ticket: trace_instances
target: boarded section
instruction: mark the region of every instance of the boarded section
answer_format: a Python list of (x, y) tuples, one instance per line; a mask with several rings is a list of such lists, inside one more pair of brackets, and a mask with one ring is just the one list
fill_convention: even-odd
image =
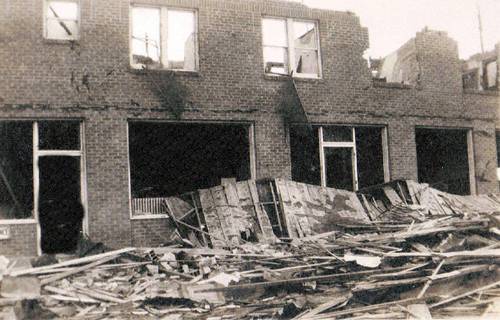
[(281, 179), (276, 179), (275, 181), (288, 233), (290, 238), (298, 238), (305, 237), (334, 230), (336, 225), (348, 223), (364, 223), (370, 221), (356, 193), (343, 190), (322, 187), (289, 181)]
[(224, 180), (223, 185), (208, 189), (199, 190), (200, 200), (208, 230), (211, 236), (213, 247), (219, 247), (232, 246), (240, 244), (246, 241), (258, 241), (264, 243), (272, 243), (276, 242), (276, 238), (273, 232), (269, 218), (260, 205), (255, 181), (251, 180), (239, 182), (235, 182), (228, 180)]

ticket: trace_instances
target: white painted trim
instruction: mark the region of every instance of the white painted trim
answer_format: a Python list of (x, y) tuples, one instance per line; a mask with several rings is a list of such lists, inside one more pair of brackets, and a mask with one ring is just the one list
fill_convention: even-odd
[(33, 170), (34, 190), (33, 194), (34, 200), (34, 208), (35, 220), (37, 221), (36, 234), (37, 243), (36, 244), (37, 251), (37, 255), (42, 255), (41, 242), (41, 228), (39, 218), (39, 190), (40, 184), (39, 175), (38, 156), (37, 152), (39, 147), (39, 139), (38, 122), (33, 120)]
[(326, 187), (326, 172), (324, 147), (323, 136), (323, 126), (320, 126), (318, 129), (319, 142), (320, 162), (321, 185), (321, 186)]
[(72, 150), (37, 150), (37, 154), (39, 157), (46, 156), (66, 156), (75, 157), (82, 156), (82, 151)]
[(131, 216), (130, 219), (133, 220), (146, 220), (165, 219), (169, 219), (171, 218), (167, 215), (163, 214), (159, 214), (157, 215), (143, 215)]
[(0, 225), (17, 225), (32, 224), (36, 224), (38, 223), (36, 219), (30, 218), (32, 219), (6, 219), (0, 220)]
[(341, 148), (355, 148), (355, 145), (356, 147), (355, 141), (351, 142), (327, 142), (323, 141), (323, 145), (324, 147)]
[(385, 183), (390, 182), (391, 178), (390, 167), (389, 150), (388, 139), (388, 127), (384, 126), (381, 133), (382, 135), (382, 144), (383, 160), (384, 180)]
[(130, 157), (130, 147), (129, 128), (130, 122), (131, 121), (127, 120), (126, 125), (126, 142), (127, 160), (128, 180), (128, 201), (129, 213), (129, 217), (131, 220), (135, 218), (132, 211), (132, 203), (131, 182), (131, 169), (130, 162), (131, 164)]
[(470, 129), (467, 132), (467, 146), (469, 173), (470, 191), (471, 195), (477, 195), (477, 184), (475, 170), (475, 157), (474, 146), (473, 131), (474, 130)]
[(351, 158), (352, 164), (352, 171), (353, 187), (353, 191), (357, 191), (359, 188), (358, 170), (357, 165), (357, 159), (356, 140), (355, 127), (352, 127), (352, 135), (353, 145), (351, 154), (352, 160)]
[(89, 236), (88, 198), (87, 181), (86, 153), (85, 138), (85, 125), (84, 121), (80, 121), (80, 147), (81, 151), (80, 162), (80, 174), (81, 196), (81, 201), (84, 211), (84, 217), (82, 223), (82, 231), (84, 235)]
[(250, 154), (249, 158), (250, 162), (250, 175), (252, 180), (254, 180), (257, 178), (256, 153), (255, 133), (255, 129), (254, 124), (250, 124), (248, 128), (249, 149)]

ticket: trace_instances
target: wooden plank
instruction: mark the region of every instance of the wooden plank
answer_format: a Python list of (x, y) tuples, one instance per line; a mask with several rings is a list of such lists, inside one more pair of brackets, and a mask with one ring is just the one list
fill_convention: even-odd
[(475, 293), (478, 293), (495, 287), (500, 286), (500, 281), (498, 281), (491, 284), (466, 292), (466, 293), (455, 296), (448, 299), (443, 300), (437, 303), (430, 305), (429, 308), (433, 308), (450, 303), (451, 302), (458, 300), (471, 295)]
[(101, 259), (80, 267), (61, 273), (45, 279), (41, 280), (41, 285), (45, 285), (55, 281), (60, 280), (72, 275), (88, 270), (105, 263), (110, 261), (116, 259), (119, 255), (116, 254), (111, 256), (105, 257)]
[(131, 247), (122, 249), (108, 252), (91, 256), (75, 259), (70, 260), (55, 264), (47, 266), (26, 269), (22, 270), (13, 271), (9, 274), (12, 276), (18, 276), (22, 275), (31, 274), (32, 272), (36, 272), (45, 271), (57, 268), (77, 265), (91, 262), (99, 260), (103, 258), (110, 257), (114, 257), (118, 255), (136, 250), (136, 248), (129, 248)]
[(298, 318), (302, 320), (311, 319), (334, 319), (341, 316), (352, 315), (350, 314), (366, 313), (375, 310), (381, 309), (385, 309), (391, 306), (413, 304), (421, 301), (425, 301), (425, 299), (412, 298), (406, 299), (395, 301), (372, 305), (344, 310), (328, 313), (320, 314), (315, 316), (304, 318)]
[(295, 226), (293, 214), (289, 208), (290, 202), (290, 198), (287, 187), (282, 179), (275, 179), (275, 183), (278, 197), (281, 207), (284, 219), (286, 230), (290, 238), (295, 238), (299, 237), (298, 231), (297, 231)]
[[(220, 224), (219, 218), (215, 206), (213, 197), (211, 191), (208, 189), (201, 189), (198, 190), (200, 201), (203, 211), (208, 231), (211, 237), (211, 243), (214, 248), (221, 248), (227, 246), (226, 240), (227, 240)], [(224, 238), (224, 241), (220, 240)]]
[(254, 205), (255, 215), (258, 222), (261, 234), (265, 243), (274, 243), (278, 240), (274, 234), (271, 223), (267, 214), (263, 211), (261, 205), (260, 207), (260, 202), (256, 184), (254, 180), (247, 181), (252, 201)]

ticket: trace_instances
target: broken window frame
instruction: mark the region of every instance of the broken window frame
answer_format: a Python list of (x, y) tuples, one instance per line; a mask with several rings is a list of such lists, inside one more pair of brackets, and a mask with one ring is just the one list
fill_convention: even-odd
[[(39, 210), (40, 173), (38, 164), (41, 157), (54, 156), (66, 156), (79, 158), (80, 162), (80, 180), (81, 200), (84, 210), (84, 218), (82, 224), (82, 230), (84, 234), (88, 234), (88, 220), (87, 199), (86, 166), (84, 138), (84, 123), (79, 119), (46, 119), (37, 121), (25, 120), (0, 120), (1, 121), (27, 121), (32, 123), (33, 155), (33, 213), (30, 218), (22, 219), (0, 219), (0, 225), (11, 224), (37, 224), (37, 250), (38, 254), (42, 254), (41, 247), (41, 232), (39, 224)], [(52, 122), (62, 121), (73, 121), (79, 123), (79, 138), (80, 142), (79, 149), (69, 150), (64, 150), (40, 149), (39, 144), (40, 140), (39, 127), (39, 122)]]
[[(498, 62), (495, 56), (495, 58), (483, 61), (482, 66), (482, 75), (481, 79), (482, 85), (483, 90), (498, 90), (499, 86), (498, 82), (499, 74), (499, 66)], [(495, 64), (496, 62), (496, 72), (495, 83), (490, 86), (489, 79), (488, 70), (488, 66), (491, 64)]]
[[(255, 138), (255, 124), (251, 122), (237, 121), (233, 121), (229, 122), (225, 121), (205, 121), (201, 122), (183, 121), (143, 120), (129, 120), (127, 123), (127, 149), (128, 183), (129, 216), (130, 220), (139, 220), (162, 219), (170, 219), (169, 215), (160, 213), (154, 214), (134, 214), (132, 190), (131, 156), (130, 151), (130, 124), (138, 122), (146, 122), (170, 124), (188, 123), (193, 124), (215, 124), (222, 125), (226, 124), (246, 126), (248, 128), (249, 158), (249, 166), (250, 180), (255, 180), (257, 176), (257, 169), (256, 162), (257, 164)], [(162, 204), (158, 202), (153, 210), (157, 210)], [(156, 199), (160, 200), (163, 198), (158, 198)]]
[[(44, 0), (43, 22), (44, 26), (43, 25), (44, 38), (49, 40), (64, 41), (76, 41), (80, 39), (81, 19), (81, 5), (80, 0)], [(75, 3), (77, 7), (76, 20), (70, 19), (51, 17), (49, 17), (49, 2), (62, 2)], [(69, 36), (66, 38), (59, 38), (49, 37), (48, 26), (48, 21), (56, 21), (62, 24), (65, 22), (74, 22), (76, 25), (76, 34)]]
[[(352, 163), (353, 191), (359, 191), (359, 182), (357, 158), (356, 128), (356, 126), (348, 125), (325, 125), (318, 127), (319, 148), (320, 166), (320, 170), (321, 186), (327, 187), (327, 173), (325, 151), (326, 148), (350, 148), (352, 153)], [(352, 138), (351, 141), (325, 141), (324, 136), (324, 129), (329, 127), (347, 127), (351, 129)], [(374, 127), (380, 127), (381, 130), (382, 140), (383, 168), (384, 174), (384, 182), (389, 182), (391, 178), (390, 179), (389, 155), (388, 146), (387, 127), (373, 126)]]
[[(287, 48), (287, 59), (285, 67), (286, 70), (295, 77), (300, 78), (309, 78), (322, 79), (322, 71), (321, 50), (320, 41), (319, 22), (316, 20), (311, 20), (296, 18), (288, 18), (269, 16), (264, 16), (261, 20), (261, 26), (262, 30), (261, 34), (262, 38), (262, 48), (264, 71), (265, 75), (277, 76), (284, 75), (280, 73), (267, 72), (266, 67), (266, 63), (264, 55), (264, 49), (268, 47)], [(317, 64), (318, 74), (304, 73), (297, 73), (295, 63), (296, 49), (313, 50), (308, 48), (301, 48), (295, 47), (294, 40), (294, 22), (315, 23), (316, 36)], [(287, 45), (286, 47), (266, 45), (264, 42), (264, 19), (277, 20), (285, 21), (286, 41)]]
[[(159, 10), (159, 31), (160, 37), (159, 56), (160, 70), (167, 70), (189, 72), (199, 72), (199, 46), (198, 35), (199, 31), (198, 24), (198, 11), (193, 8), (186, 8), (158, 6), (138, 4), (130, 5), (129, 14), (129, 58), (131, 67), (135, 69), (144, 69), (146, 65), (142, 64), (134, 63), (133, 56), (133, 42), (134, 38), (133, 31), (133, 17), (132, 12), (134, 8), (157, 9)], [(183, 69), (170, 67), (168, 57), (168, 12), (170, 11), (189, 12), (193, 14), (194, 45), (194, 70), (181, 68)]]

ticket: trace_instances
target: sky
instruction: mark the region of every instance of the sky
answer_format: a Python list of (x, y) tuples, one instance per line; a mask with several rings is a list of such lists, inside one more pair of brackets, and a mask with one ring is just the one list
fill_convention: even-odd
[(458, 42), (460, 57), (465, 59), (472, 55), (481, 51), (478, 18), (477, 3), (480, 7), (482, 19), (485, 50), (493, 50), (495, 43), (500, 42), (500, 0), (294, 0), (312, 7), (354, 12), (359, 16), (364, 27), (368, 27), (370, 38), (370, 48), (366, 54), (371, 57), (378, 57), (385, 56), (397, 49), (426, 26), (432, 29), (447, 31), (450, 36)]

